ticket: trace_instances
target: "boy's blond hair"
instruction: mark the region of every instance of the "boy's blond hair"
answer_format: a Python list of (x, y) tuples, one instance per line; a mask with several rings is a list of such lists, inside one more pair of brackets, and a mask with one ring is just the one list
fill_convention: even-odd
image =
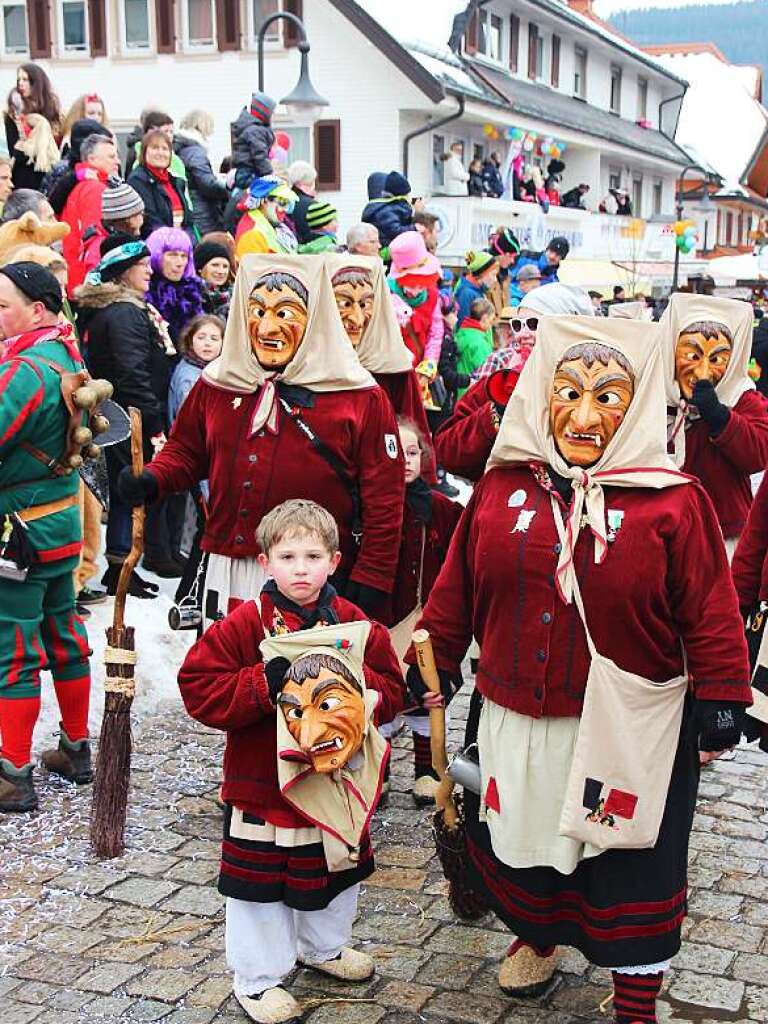
[(263, 517), (257, 529), (256, 537), (262, 552), (268, 556), (272, 547), (289, 537), (317, 536), (328, 553), (334, 555), (339, 549), (339, 533), (336, 521), (326, 509), (313, 501), (302, 499), (293, 499), (280, 504)]

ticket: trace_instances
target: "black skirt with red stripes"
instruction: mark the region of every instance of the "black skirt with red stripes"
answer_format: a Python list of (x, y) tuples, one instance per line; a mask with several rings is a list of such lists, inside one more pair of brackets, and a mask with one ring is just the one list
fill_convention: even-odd
[[(699, 762), (696, 738), (690, 715), (686, 708), (659, 839), (653, 849), (608, 851), (580, 862), (572, 874), (564, 875), (551, 867), (509, 868), (493, 854), (488, 827), (479, 820), (479, 798), (465, 790), (468, 846), (473, 884), (484, 893), (490, 908), (520, 939), (540, 947), (559, 945), (578, 948), (591, 963), (604, 967), (627, 967), (655, 964), (671, 958), (680, 950), (682, 922), (687, 912), (687, 875), (688, 843), (693, 820), (699, 776)], [(467, 729), (467, 743), (475, 742), (479, 709), (474, 698)]]
[[(340, 872), (329, 872), (321, 842), (289, 848), (277, 846), (274, 842), (259, 842), (230, 836), (231, 808), (227, 807), (225, 817), (218, 890), (222, 895), (245, 901), (261, 903), (283, 902), (287, 906), (300, 911), (323, 910), (338, 895), (369, 876), (375, 869), (369, 835), (365, 837), (361, 846), (359, 863), (352, 869)], [(246, 820), (253, 824), (264, 824), (262, 820), (250, 818), (246, 814)]]

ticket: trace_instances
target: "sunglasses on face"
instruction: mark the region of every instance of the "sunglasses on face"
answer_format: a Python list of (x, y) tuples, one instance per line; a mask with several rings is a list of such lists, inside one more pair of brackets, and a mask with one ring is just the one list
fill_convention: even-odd
[(526, 327), (530, 332), (535, 333), (537, 329), (539, 321), (538, 317), (531, 317), (524, 320), (517, 318), (511, 319), (509, 322), (513, 333), (520, 333)]

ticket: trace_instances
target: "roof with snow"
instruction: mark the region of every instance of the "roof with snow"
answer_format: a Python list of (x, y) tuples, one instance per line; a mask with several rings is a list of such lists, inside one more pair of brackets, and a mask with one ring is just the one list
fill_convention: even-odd
[(659, 55), (658, 59), (689, 81), (690, 85), (683, 102), (676, 137), (679, 144), (700, 154), (709, 166), (714, 167), (726, 186), (733, 188), (746, 183), (745, 178), (757, 153), (762, 151), (768, 142), (768, 111), (756, 98), (753, 90), (754, 78), (747, 75), (744, 68), (731, 66), (719, 54), (708, 48), (691, 50), (681, 44), (678, 52), (667, 52)]

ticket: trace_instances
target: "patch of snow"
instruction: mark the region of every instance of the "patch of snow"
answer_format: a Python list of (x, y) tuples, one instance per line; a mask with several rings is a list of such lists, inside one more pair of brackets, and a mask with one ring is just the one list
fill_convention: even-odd
[(399, 42), (406, 47), (412, 44), (425, 44), (446, 55), (451, 54), (447, 44), (451, 34), (455, 15), (465, 10), (468, 5), (467, 0), (432, 0), (415, 3), (411, 0), (358, 0), (361, 6), (388, 32)]

